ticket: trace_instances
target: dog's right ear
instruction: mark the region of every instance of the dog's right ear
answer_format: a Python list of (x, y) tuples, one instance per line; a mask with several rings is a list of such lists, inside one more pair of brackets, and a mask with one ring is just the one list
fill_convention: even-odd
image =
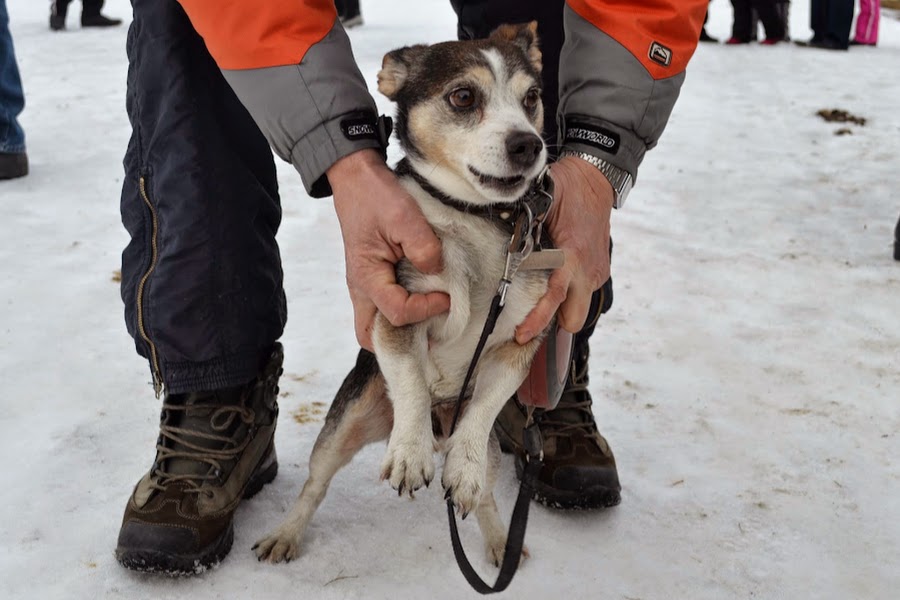
[(419, 58), (423, 56), (428, 47), (427, 45), (415, 45), (394, 50), (385, 55), (383, 59), (382, 68), (378, 74), (378, 90), (390, 100), (395, 100), (398, 94), (407, 82), (414, 65)]

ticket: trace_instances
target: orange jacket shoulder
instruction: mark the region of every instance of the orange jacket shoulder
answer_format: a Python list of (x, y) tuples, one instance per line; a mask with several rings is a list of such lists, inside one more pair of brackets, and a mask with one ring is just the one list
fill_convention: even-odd
[(333, 0), (179, 0), (195, 28), (203, 38), (211, 55), (222, 69), (247, 69), (298, 64), (312, 45), (322, 40), (333, 27), (337, 15)]
[[(696, 47), (708, 5), (708, 0), (648, 0), (634, 1), (612, 0), (567, 0), (568, 6), (580, 16), (619, 42), (636, 57), (655, 79), (667, 78), (683, 72)], [(655, 43), (663, 47), (669, 53), (669, 65), (660, 63), (667, 52), (656, 50), (655, 60), (650, 55)]]

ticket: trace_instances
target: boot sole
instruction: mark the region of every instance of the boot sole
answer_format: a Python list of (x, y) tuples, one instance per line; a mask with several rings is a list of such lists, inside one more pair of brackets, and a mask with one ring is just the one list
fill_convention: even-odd
[[(161, 574), (176, 577), (196, 575), (216, 566), (227, 556), (233, 546), (234, 532), (232, 520), (219, 537), (197, 554), (178, 555), (145, 549), (116, 549), (116, 559), (124, 567), (134, 571)], [(242, 495), (243, 500), (250, 499), (276, 478), (278, 471), (278, 463), (276, 459), (250, 479)], [(274, 456), (274, 451), (270, 456)]]
[[(535, 480), (533, 487), (532, 499), (547, 507), (568, 510), (584, 510), (608, 508), (618, 505), (621, 501), (621, 491), (600, 486), (579, 491), (560, 490), (547, 485), (539, 480)], [(501, 427), (494, 427), (502, 453), (514, 455), (517, 478), (521, 481), (523, 476), (525, 463), (524, 459), (519, 453), (515, 444)]]

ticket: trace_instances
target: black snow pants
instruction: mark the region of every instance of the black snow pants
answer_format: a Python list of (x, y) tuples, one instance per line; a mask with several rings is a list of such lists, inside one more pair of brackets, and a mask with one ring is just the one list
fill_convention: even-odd
[(251, 381), (286, 325), (286, 308), (279, 251), (274, 237), (282, 219), (275, 170), (269, 145), (222, 75), (176, 0), (133, 0), (134, 17), (126, 40), (129, 63), (126, 104), (133, 131), (124, 161), (125, 176), (121, 200), (122, 222), (132, 238), (123, 253), (121, 294), (125, 305), (125, 321), (139, 353), (149, 360), (155, 383), (164, 383), (167, 393), (218, 389)]
[[(558, 153), (558, 125), (556, 118), (559, 101), (559, 60), (564, 39), (563, 11), (565, 0), (450, 0), (458, 16), (458, 35), (460, 39), (476, 39), (485, 38), (498, 26), (505, 23), (526, 23), (534, 20), (538, 21), (538, 34), (543, 63), (542, 82), (542, 99), (544, 107), (545, 120), (543, 136), (553, 159)], [(592, 334), (599, 317), (611, 308), (613, 299), (612, 279), (610, 277), (593, 296), (587, 319), (582, 330), (575, 338), (576, 345), (585, 343)]]

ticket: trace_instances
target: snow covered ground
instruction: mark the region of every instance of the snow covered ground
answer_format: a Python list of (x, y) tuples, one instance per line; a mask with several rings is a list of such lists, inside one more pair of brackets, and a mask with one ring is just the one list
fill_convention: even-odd
[[(661, 145), (648, 155), (628, 206), (614, 216), (616, 300), (594, 338), (591, 387), (598, 419), (615, 449), (624, 486), (621, 506), (602, 513), (562, 513), (535, 506), (527, 539), (532, 553), (505, 596), (519, 598), (628, 599), (709, 598), (898, 598), (900, 586), (900, 264), (891, 259), (892, 230), (900, 212), (900, 21), (885, 12), (880, 46), (835, 53), (780, 45), (775, 47), (704, 45), (699, 49)], [(32, 172), (26, 179), (0, 183), (0, 457), (0, 598), (457, 598), (473, 595), (454, 564), (439, 490), (405, 501), (376, 479), (383, 446), (370, 447), (339, 475), (311, 525), (302, 558), (286, 566), (259, 565), (248, 548), (279, 520), (305, 477), (308, 456), (323, 416), (317, 402), (329, 402), (356, 354), (351, 312), (343, 281), (340, 235), (329, 200), (309, 200), (289, 165), (279, 165), (285, 216), (281, 233), (291, 317), (284, 339), (287, 355), (278, 443), (282, 467), (280, 478), (237, 512), (235, 549), (219, 568), (191, 580), (171, 580), (133, 574), (118, 567), (112, 554), (126, 497), (152, 460), (159, 406), (147, 384), (150, 374), (126, 335), (115, 275), (126, 236), (117, 216), (122, 156), (129, 132), (124, 106), (126, 28), (80, 32), (74, 3), (68, 33), (54, 34), (47, 29), (46, 2), (9, 0), (13, 32), (27, 93), (26, 128)], [(373, 85), (383, 52), (403, 44), (451, 39), (456, 29), (447, 0), (363, 2), (366, 25), (351, 35), (364, 74)], [(846, 136), (814, 115), (821, 108), (842, 108), (869, 120)], [(731, 5), (717, 0), (711, 5), (710, 33), (727, 38)], [(507, 516), (517, 487), (509, 457), (497, 496)], [(791, 23), (795, 38), (809, 37), (807, 3), (794, 2)], [(478, 529), (470, 519), (462, 527), (479, 569), (493, 572), (480, 555)], [(128, 16), (127, 1), (109, 0), (109, 15)]]

